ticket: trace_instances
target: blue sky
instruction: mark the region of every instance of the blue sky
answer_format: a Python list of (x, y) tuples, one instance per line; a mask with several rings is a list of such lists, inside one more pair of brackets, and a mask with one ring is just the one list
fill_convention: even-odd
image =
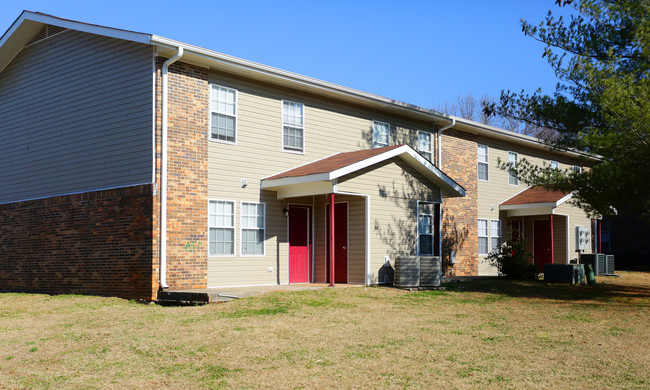
[(436, 107), (460, 95), (472, 94), (477, 97), (483, 95), (498, 97), (502, 89), (534, 91), (538, 86), (550, 93), (557, 81), (551, 69), (541, 57), (543, 45), (522, 34), (520, 20), (541, 21), (549, 9), (557, 10), (553, 0), (519, 1), (496, 0), (436, 1), (344, 1), (334, 0), (301, 2), (291, 1), (161, 1), (121, 0), (101, 1), (24, 0), (0, 2), (0, 30), (4, 33), (24, 9), (42, 12), (65, 18), (163, 36), (253, 61), (429, 108)]

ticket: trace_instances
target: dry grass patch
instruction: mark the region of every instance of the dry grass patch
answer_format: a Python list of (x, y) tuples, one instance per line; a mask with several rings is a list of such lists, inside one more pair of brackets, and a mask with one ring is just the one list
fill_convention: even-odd
[(26, 294), (0, 294), (0, 388), (327, 388), (495, 388), (650, 388), (650, 337), (647, 327), (650, 320), (650, 273), (623, 273), (623, 278), (599, 278), (597, 287), (551, 285), (541, 282), (511, 282), (498, 280), (453, 284), (447, 291), (409, 292), (388, 288), (354, 288), (274, 293), (224, 304), (195, 307), (168, 307), (138, 304), (115, 298)]

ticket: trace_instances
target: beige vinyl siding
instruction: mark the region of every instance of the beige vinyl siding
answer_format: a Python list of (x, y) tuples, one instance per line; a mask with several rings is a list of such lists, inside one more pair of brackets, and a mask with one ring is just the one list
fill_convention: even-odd
[[(365, 248), (366, 221), (365, 214), (365, 198), (363, 197), (336, 194), (335, 197), (335, 203), (348, 203), (348, 283), (365, 283), (365, 261), (366, 263)], [(316, 202), (315, 225), (315, 281), (322, 283), (326, 282), (327, 240), (326, 242), (327, 232), (326, 233), (327, 222), (326, 217), (327, 213), (326, 208), (329, 204), (327, 197), (323, 195), (314, 197)]]
[[(489, 181), (478, 181), (478, 209), (479, 218), (495, 218), (498, 216), (499, 204), (528, 188), (526, 184), (520, 181), (518, 186), (508, 185), (508, 173), (498, 168), (498, 162), (499, 158), (503, 162), (508, 162), (508, 152), (511, 151), (518, 153), (518, 161), (525, 159), (531, 163), (540, 166), (549, 165), (551, 160), (558, 161), (560, 170), (570, 168), (575, 163), (564, 158), (560, 158), (550, 152), (546, 153), (518, 146), (493, 141), (486, 139), (479, 139), (478, 143), (488, 146), (488, 157)], [(494, 210), (490, 209), (494, 206)]]
[[(286, 201), (280, 201), (276, 199), (275, 194), (264, 191), (259, 197), (259, 192), (252, 196), (241, 195), (239, 199), (229, 198), (225, 196), (208, 198), (212, 199), (229, 200), (235, 202), (235, 256), (208, 256), (208, 287), (248, 285), (278, 284), (278, 269), (280, 277), (280, 283), (287, 283), (288, 276), (287, 262), (277, 261), (278, 258), (289, 258), (286, 245), (287, 239), (287, 217), (281, 212), (287, 205)], [(241, 256), (241, 201), (246, 202), (264, 202), (266, 206), (265, 225), (265, 256)], [(272, 271), (267, 271), (270, 266)]]
[(0, 116), (3, 120), (0, 135), (0, 170), (3, 174), (0, 189), (0, 203), (147, 183), (153, 180), (152, 104), (153, 100), (153, 53), (150, 46), (71, 30), (67, 30), (24, 48), (0, 74)]
[[(525, 159), (531, 163), (539, 166), (550, 165), (550, 161), (558, 161), (560, 170), (569, 169), (576, 163), (563, 156), (558, 156), (550, 151), (546, 152), (524, 147), (519, 145), (514, 145), (485, 138), (477, 140), (477, 143), (488, 146), (488, 181), (478, 181), (477, 190), (478, 215), (478, 219), (502, 219), (502, 241), (510, 236), (508, 221), (504, 212), (499, 212), (499, 205), (508, 199), (518, 194), (529, 187), (520, 180), (517, 186), (508, 184), (508, 173), (498, 168), (498, 161), (508, 162), (508, 152), (512, 151), (518, 153), (518, 161)], [(557, 242), (565, 246), (566, 238), (554, 230), (554, 243), (557, 240), (555, 257), (565, 262), (567, 258), (566, 251), (558, 249)], [(496, 269), (487, 265), (485, 261), (485, 255), (479, 255), (479, 275), (496, 274)], [(532, 240), (532, 217), (525, 217), (523, 227), (525, 237), (529, 237), (530, 246), (529, 251), (533, 253)], [(572, 210), (570, 214), (579, 217), (581, 213), (584, 219), (584, 212), (577, 210)], [(535, 216), (534, 219), (541, 219), (548, 218), (548, 214), (544, 216)], [(570, 253), (569, 259), (576, 257)], [(566, 231), (565, 226), (561, 226), (562, 230)], [(556, 225), (560, 223), (558, 218)]]
[[(587, 227), (591, 233), (591, 220), (582, 209), (572, 205), (568, 202), (566, 202), (557, 208), (554, 213), (568, 216), (568, 260), (573, 259), (578, 257), (578, 254), (575, 250), (575, 227), (580, 226)], [(588, 249), (585, 253), (592, 253), (591, 248), (591, 242)]]
[[(287, 222), (281, 210), (295, 199), (276, 200), (276, 193), (271, 191), (260, 192), (260, 179), (336, 153), (370, 148), (372, 144), (372, 120), (391, 123), (390, 144), (406, 143), (417, 147), (417, 129), (431, 130), (431, 123), (402, 121), (397, 117), (308, 95), (240, 78), (214, 73), (209, 77), (212, 83), (237, 90), (237, 107), (236, 144), (210, 141), (208, 145), (208, 198), (236, 201), (236, 255), (232, 257), (208, 257), (208, 286), (215, 286), (288, 283), (288, 265)], [(266, 202), (266, 255), (258, 257), (239, 257), (240, 223), (240, 201)], [(349, 199), (350, 227), (350, 262), (349, 281), (362, 284), (365, 280), (365, 197), (353, 197)], [(282, 99), (304, 104), (304, 153), (290, 153), (282, 150)], [(314, 245), (316, 281), (325, 281), (322, 257), (324, 253), (324, 197), (314, 197)], [(383, 263), (384, 249), (374, 273)], [(242, 188), (241, 179), (247, 179), (248, 187)], [(376, 180), (370, 189), (376, 194), (377, 190)], [(380, 175), (381, 181), (388, 183), (385, 176)], [(344, 198), (339, 194), (337, 201)], [(267, 272), (269, 266), (274, 272)]]
[(567, 217), (560, 215), (554, 215), (553, 220), (553, 241), (554, 247), (553, 249), (554, 263), (561, 264), (567, 264), (568, 262), (567, 255), (568, 257), (567, 248)]
[(424, 185), (427, 181), (422, 175), (398, 158), (393, 158), (375, 166), (349, 175), (339, 180), (338, 187), (339, 191), (370, 195), (370, 283), (377, 283), (377, 273), (384, 263), (384, 257), (388, 256), (394, 267), (396, 256), (416, 255), (418, 238), (417, 231), (417, 201), (440, 202), (440, 189), (432, 184), (428, 186)]

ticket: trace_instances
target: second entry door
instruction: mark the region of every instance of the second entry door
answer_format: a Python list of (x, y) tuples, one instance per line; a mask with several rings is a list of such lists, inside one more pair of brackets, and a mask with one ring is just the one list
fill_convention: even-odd
[[(335, 275), (335, 283), (348, 283), (348, 203), (335, 203), (335, 238), (334, 242), (335, 246), (335, 265), (334, 269)], [(330, 259), (329, 242), (329, 206), (326, 209), (326, 224), (327, 238), (326, 242), (327, 262), (327, 282), (329, 282), (329, 263)]]

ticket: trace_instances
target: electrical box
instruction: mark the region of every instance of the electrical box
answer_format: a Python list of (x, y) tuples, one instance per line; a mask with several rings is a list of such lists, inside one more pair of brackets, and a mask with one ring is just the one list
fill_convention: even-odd
[(581, 252), (585, 251), (589, 249), (590, 237), (589, 228), (581, 226), (575, 226), (575, 250)]

